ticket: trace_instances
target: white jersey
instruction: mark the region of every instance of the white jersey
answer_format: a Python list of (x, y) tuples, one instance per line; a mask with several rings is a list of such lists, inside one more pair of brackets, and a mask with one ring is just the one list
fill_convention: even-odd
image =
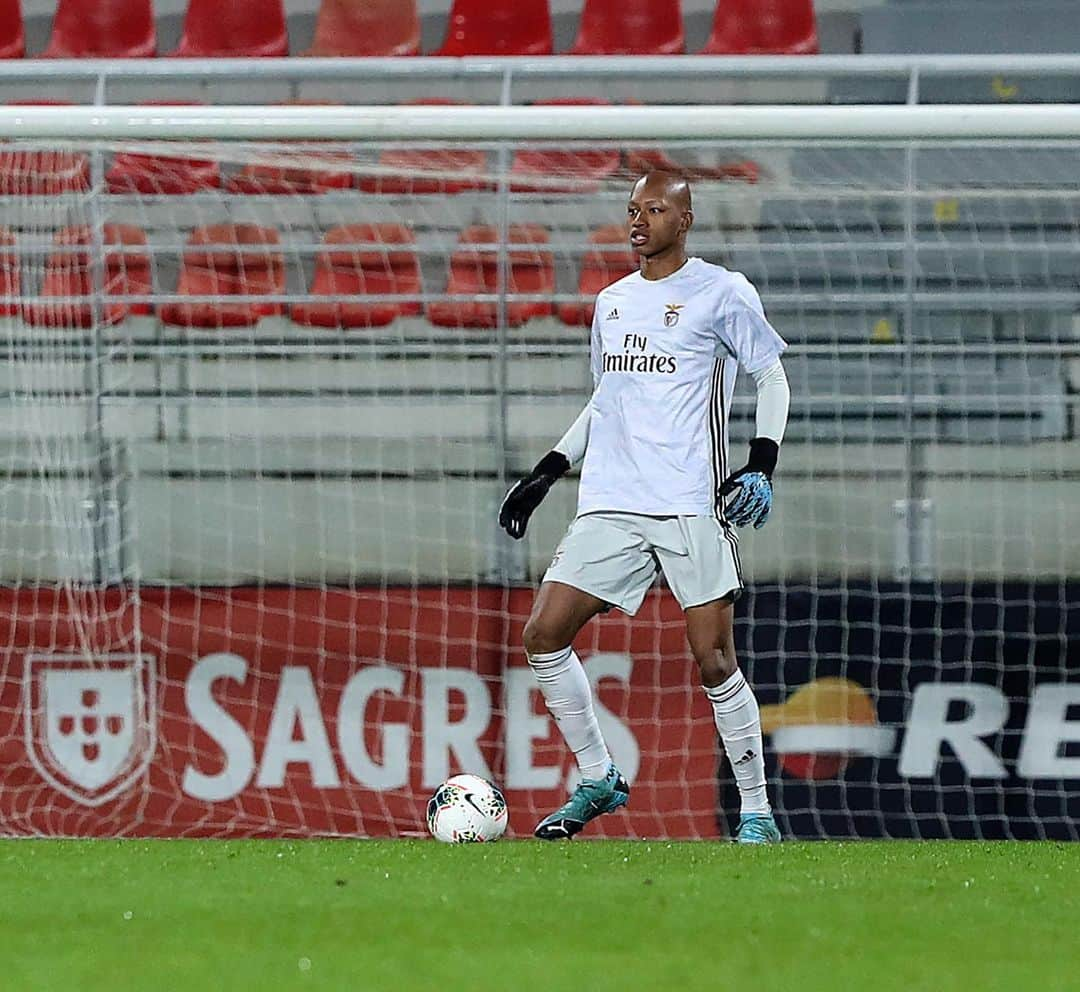
[(590, 404), (589, 433), (579, 490), (578, 515), (599, 511), (620, 511), (651, 515), (708, 515), (717, 512), (717, 488), (730, 472), (727, 455), (728, 418), (738, 365), (753, 374), (774, 364), (787, 345), (766, 320), (757, 291), (744, 276), (693, 256), (677, 272), (658, 280), (648, 280), (634, 272), (598, 293), (592, 328), (592, 370), (595, 388)]

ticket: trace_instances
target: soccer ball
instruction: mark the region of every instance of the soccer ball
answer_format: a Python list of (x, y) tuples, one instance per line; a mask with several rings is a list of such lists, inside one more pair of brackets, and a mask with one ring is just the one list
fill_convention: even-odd
[(507, 824), (507, 808), (505, 799), (499, 789), (491, 783), (475, 775), (461, 774), (450, 778), (439, 787), (427, 804), (427, 821), (430, 832), (437, 840), (447, 843), (471, 843), (496, 841), (505, 832)]

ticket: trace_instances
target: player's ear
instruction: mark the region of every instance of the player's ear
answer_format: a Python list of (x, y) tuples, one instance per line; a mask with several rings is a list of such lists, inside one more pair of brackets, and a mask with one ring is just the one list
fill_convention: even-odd
[(686, 233), (691, 229), (694, 219), (694, 215), (691, 209), (683, 212), (680, 228), (680, 233)]

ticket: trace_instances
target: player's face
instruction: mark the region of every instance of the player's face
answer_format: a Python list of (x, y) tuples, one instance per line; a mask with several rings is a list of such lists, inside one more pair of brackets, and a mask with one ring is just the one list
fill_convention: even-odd
[(632, 193), (628, 206), (627, 218), (630, 246), (641, 256), (650, 257), (664, 252), (679, 242), (689, 228), (693, 215), (670, 197), (662, 186), (640, 182)]

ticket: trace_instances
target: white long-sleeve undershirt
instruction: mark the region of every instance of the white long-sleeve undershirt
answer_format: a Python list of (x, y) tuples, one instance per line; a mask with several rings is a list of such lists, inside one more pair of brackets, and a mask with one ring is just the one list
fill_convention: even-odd
[(584, 408), (561, 439), (555, 446), (554, 450), (564, 454), (572, 466), (576, 464), (584, 458), (588, 441), (591, 403), (591, 398)]
[(757, 388), (757, 397), (755, 419), (755, 437), (766, 437), (772, 439), (779, 445), (783, 439), (788, 417), (790, 402), (790, 389), (786, 374), (781, 361), (777, 360), (775, 364), (752, 374)]
[[(768, 437), (780, 445), (786, 428), (790, 403), (790, 390), (788, 380), (781, 361), (777, 360), (773, 365), (751, 374), (755, 381), (757, 392), (755, 424), (755, 437)], [(591, 399), (553, 449), (565, 455), (572, 466), (583, 460), (588, 443)]]

